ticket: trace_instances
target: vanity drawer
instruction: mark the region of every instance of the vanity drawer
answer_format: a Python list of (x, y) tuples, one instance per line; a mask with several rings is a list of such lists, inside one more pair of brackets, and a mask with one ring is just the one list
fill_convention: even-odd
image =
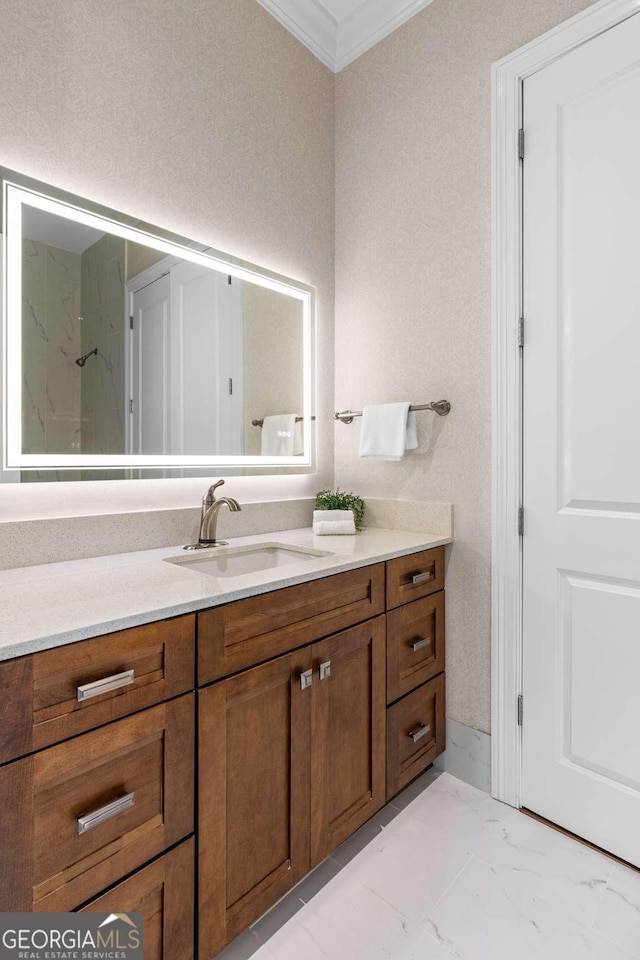
[(444, 546), (393, 559), (387, 562), (386, 579), (386, 602), (388, 610), (444, 589)]
[(387, 614), (387, 704), (395, 701), (445, 669), (445, 595), (443, 590), (432, 595), (394, 609)]
[(380, 563), (205, 610), (198, 614), (198, 681), (201, 685), (264, 661), (384, 612), (384, 564)]
[(75, 908), (193, 831), (194, 765), (194, 697), (193, 693), (139, 713), (0, 768), (0, 812), (2, 836), (13, 840), (3, 848), (3, 869), (0, 875), (0, 910), (66, 911)]
[(387, 709), (387, 801), (394, 796), (434, 761), (445, 750), (445, 674), (440, 674)]
[(194, 960), (194, 842), (191, 838), (116, 886), (107, 893), (86, 905), (81, 912), (122, 913), (141, 913), (143, 918), (143, 940), (145, 960)]
[(0, 691), (13, 690), (12, 702), (1, 707), (3, 722), (0, 726), (0, 763), (63, 740), (190, 690), (194, 685), (195, 635), (195, 614), (185, 616), (157, 622), (60, 647), (0, 664)]

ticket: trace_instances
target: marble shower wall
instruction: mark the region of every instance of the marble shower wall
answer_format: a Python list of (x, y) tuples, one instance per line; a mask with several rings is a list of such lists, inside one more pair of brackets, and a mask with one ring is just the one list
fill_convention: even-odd
[(85, 250), (81, 257), (81, 313), (82, 317), (81, 346), (82, 355), (97, 347), (99, 354), (88, 358), (81, 374), (82, 452), (123, 454), (125, 450), (125, 401), (124, 378), (125, 316), (124, 304), (125, 241), (121, 238), (107, 234)]
[[(81, 264), (79, 255), (37, 241), (23, 240), (23, 348), (22, 352), (23, 374), (22, 408), (24, 453), (73, 453), (80, 451), (81, 423), (81, 392), (80, 369), (74, 362), (81, 352), (80, 311)], [(22, 481), (49, 479), (46, 475), (22, 471)]]

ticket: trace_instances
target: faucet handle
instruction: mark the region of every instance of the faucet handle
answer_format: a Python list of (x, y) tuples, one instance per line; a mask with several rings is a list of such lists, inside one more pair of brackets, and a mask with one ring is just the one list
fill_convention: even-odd
[(214, 484), (210, 486), (207, 493), (204, 498), (204, 502), (210, 505), (215, 501), (215, 492), (217, 488), (225, 484), (225, 479), (220, 479)]

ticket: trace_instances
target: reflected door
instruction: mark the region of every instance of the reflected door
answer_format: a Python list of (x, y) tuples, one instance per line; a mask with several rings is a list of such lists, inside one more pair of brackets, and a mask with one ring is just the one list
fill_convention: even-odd
[(640, 751), (637, 744), (640, 725), (640, 392), (640, 273), (638, 267), (640, 204), (638, 105), (640, 101), (640, 16), (633, 16), (524, 82), (526, 153), (524, 164), (524, 284), (526, 331), (524, 354), (524, 445), (523, 632), (523, 805), (636, 865), (640, 865)]
[(132, 394), (130, 404), (130, 452), (135, 454), (236, 455), (243, 453), (243, 283), (216, 271), (185, 261), (173, 265), (164, 276), (143, 286), (132, 295), (131, 367), (132, 375)]
[(170, 276), (171, 298), (171, 424), (172, 452), (188, 455), (205, 454), (243, 454), (242, 433), (242, 347), (243, 337), (242, 282), (220, 273), (186, 261), (173, 266)]
[(144, 455), (165, 454), (169, 452), (169, 349), (170, 281), (167, 275), (136, 292), (133, 297), (131, 342), (132, 394), (129, 402), (131, 447), (130, 452)]

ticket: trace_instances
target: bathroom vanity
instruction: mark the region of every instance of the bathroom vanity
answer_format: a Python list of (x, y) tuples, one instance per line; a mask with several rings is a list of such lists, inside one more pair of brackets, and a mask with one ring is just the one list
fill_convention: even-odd
[[(12, 644), (0, 665), (0, 819), (3, 839), (0, 876), (0, 910), (141, 912), (144, 916), (145, 957), (155, 960), (210, 960), (445, 750), (445, 674), (444, 545), (448, 539), (376, 529), (351, 539), (357, 546), (278, 569), (224, 580), (182, 568), (170, 550), (154, 551), (145, 568), (175, 579), (175, 616), (164, 616), (157, 601), (142, 613), (143, 599), (124, 630), (99, 612), (100, 562), (76, 562), (96, 591), (96, 624), (86, 640), (89, 603), (55, 634)], [(300, 544), (314, 541), (308, 531), (290, 531), (277, 537)], [(13, 596), (28, 596), (28, 571)]]

